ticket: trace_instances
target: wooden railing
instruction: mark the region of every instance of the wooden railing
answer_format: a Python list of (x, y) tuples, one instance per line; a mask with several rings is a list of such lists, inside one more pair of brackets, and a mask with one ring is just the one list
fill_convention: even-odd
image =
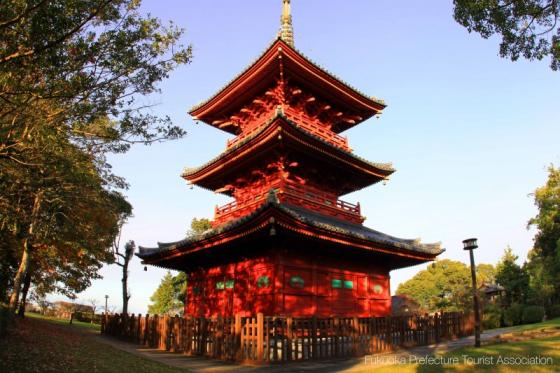
[(288, 106), (284, 108), (284, 112), (285, 116), (296, 124), (312, 134), (317, 136), (333, 145), (346, 151), (350, 151), (347, 138), (339, 135), (329, 129), (325, 128), (321, 122), (306, 115)]
[[(349, 147), (347, 138), (339, 135), (327, 128), (318, 120), (312, 118), (288, 106), (283, 108), (284, 115), (298, 126), (304, 129), (308, 132), (320, 138), (333, 145), (346, 151), (352, 151)], [(255, 119), (263, 122), (263, 124), (250, 126), (250, 128), (245, 130), (233, 139), (227, 140), (226, 145), (227, 149), (231, 148), (256, 132), (260, 130), (266, 122), (261, 115), (260, 117)]]
[(368, 318), (348, 317), (311, 318), (269, 317), (260, 313), (253, 317), (225, 317), (207, 318), (129, 315), (104, 315), (101, 330), (103, 334), (116, 337), (148, 347), (191, 355), (204, 356), (227, 360), (263, 362), (282, 362), (339, 358), (365, 355), (393, 350), (399, 348), (426, 345), (466, 335), (465, 319), (461, 313), (442, 313), (444, 314)]
[(215, 214), (213, 225), (217, 226), (236, 218), (244, 216), (253, 211), (264, 202), (270, 189), (276, 189), (278, 199), (282, 202), (288, 202), (298, 206), (304, 207), (334, 217), (360, 224), (365, 220), (361, 215), (361, 209), (359, 204), (354, 204), (337, 199), (334, 194), (330, 194), (310, 186), (304, 186), (290, 180), (277, 180), (256, 191), (249, 198), (237, 200), (215, 208)]
[(256, 132), (260, 130), (266, 121), (260, 117), (260, 118), (263, 122), (263, 124), (259, 125), (254, 125), (247, 129), (242, 132), (234, 138), (232, 139), (228, 139), (226, 143), (226, 148), (229, 149), (242, 141), (246, 138), (251, 136), (252, 135)]

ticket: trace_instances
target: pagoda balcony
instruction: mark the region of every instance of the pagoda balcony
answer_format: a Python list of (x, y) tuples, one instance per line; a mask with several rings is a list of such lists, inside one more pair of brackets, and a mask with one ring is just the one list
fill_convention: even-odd
[(215, 208), (215, 217), (213, 222), (213, 226), (218, 226), (232, 220), (248, 215), (264, 203), (268, 195), (270, 189), (275, 190), (278, 200), (282, 203), (288, 203), (292, 205), (301, 207), (324, 215), (358, 224), (362, 224), (364, 219), (361, 215), (360, 205), (346, 202), (339, 199), (330, 194), (313, 187), (301, 185), (292, 181), (278, 181), (272, 183), (261, 189), (253, 192), (249, 198), (239, 199), (230, 203)]
[[(311, 134), (316, 136), (330, 144), (346, 151), (351, 152), (351, 149), (348, 144), (348, 140), (345, 136), (341, 136), (326, 128), (319, 120), (312, 118), (297, 110), (288, 106), (283, 109), (283, 112), (286, 118), (293, 122), (297, 125)], [(262, 125), (258, 125), (244, 131), (234, 138), (227, 141), (226, 145), (228, 149), (234, 146), (261, 129)]]

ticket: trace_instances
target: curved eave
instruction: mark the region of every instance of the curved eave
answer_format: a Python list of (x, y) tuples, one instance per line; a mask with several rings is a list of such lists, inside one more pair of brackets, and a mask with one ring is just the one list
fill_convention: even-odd
[[(200, 120), (211, 125), (213, 121), (241, 106), (244, 100), (243, 93), (253, 90), (262, 82), (274, 78), (279, 70), (279, 57), (282, 56), (288, 74), (300, 76), (300, 80), (312, 81), (314, 86), (319, 85), (322, 92), (331, 93), (326, 95), (347, 104), (343, 105), (350, 109), (362, 112), (363, 116), (362, 121), (382, 111), (386, 106), (384, 101), (373, 97), (369, 97), (343, 81), (307, 58), (303, 54), (287, 44), (282, 39), (277, 39), (249, 66), (208, 100), (190, 109), (189, 114), (196, 120)], [(227, 132), (234, 130), (221, 129)], [(339, 132), (345, 129), (341, 128)]]
[[(169, 243), (158, 243), (158, 248), (150, 248), (140, 247), (140, 252), (136, 255), (142, 259), (144, 263), (165, 266), (165, 262), (208, 249), (224, 245), (267, 228), (273, 227), (299, 235), (374, 253), (379, 253), (421, 262), (433, 260), (444, 251), (440, 244), (423, 244), (418, 240), (400, 239), (362, 226), (320, 217), (311, 215), (305, 217), (305, 212), (292, 206), (278, 203), (272, 192), (266, 201), (256, 210), (251, 214), (210, 230), (200, 236)], [(353, 227), (358, 231), (352, 231)]]
[[(255, 149), (264, 149), (272, 143), (289, 140), (307, 147), (313, 151), (322, 153), (337, 162), (341, 162), (358, 172), (368, 175), (372, 180), (372, 184), (385, 179), (396, 170), (388, 163), (373, 163), (335, 146), (315, 135), (298, 126), (278, 111), (275, 116), (265, 123), (258, 131), (235, 146), (229, 149), (200, 167), (193, 169), (185, 169), (181, 176), (193, 184), (211, 189), (208, 185), (214, 177), (223, 177), (220, 171), (226, 170), (232, 163), (249, 156), (253, 156), (257, 153)], [(281, 133), (282, 139), (278, 138)]]

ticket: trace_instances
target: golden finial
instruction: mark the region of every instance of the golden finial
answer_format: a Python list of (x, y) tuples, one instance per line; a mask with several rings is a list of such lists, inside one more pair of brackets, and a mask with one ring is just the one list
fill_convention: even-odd
[(292, 22), (291, 11), (290, 0), (283, 0), (283, 8), (281, 18), (281, 26), (279, 34), (280, 38), (290, 46), (294, 47), (293, 31)]

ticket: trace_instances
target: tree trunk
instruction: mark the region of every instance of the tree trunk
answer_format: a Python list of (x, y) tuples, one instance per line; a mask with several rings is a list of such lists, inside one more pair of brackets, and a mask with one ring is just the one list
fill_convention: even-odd
[(128, 282), (128, 269), (129, 259), (125, 258), (122, 268), (123, 268), (122, 286), (123, 302), (123, 310), (122, 308), (123, 317), (127, 317), (128, 313), (128, 303), (130, 296), (128, 293), (127, 280)]
[(31, 216), (31, 221), (29, 225), (27, 234), (23, 242), (23, 249), (22, 258), (18, 270), (14, 279), (13, 289), (10, 298), (9, 311), (14, 313), (18, 304), (22, 283), (28, 271), (30, 260), (30, 256), (32, 247), (31, 242), (33, 235), (42, 201), (43, 191), (39, 190), (35, 196), (33, 208)]
[(21, 300), (19, 303), (18, 316), (22, 318), (26, 317), (25, 316), (25, 311), (28, 292), (30, 287), (31, 279), (31, 270), (28, 270), (25, 276), (22, 293)]

